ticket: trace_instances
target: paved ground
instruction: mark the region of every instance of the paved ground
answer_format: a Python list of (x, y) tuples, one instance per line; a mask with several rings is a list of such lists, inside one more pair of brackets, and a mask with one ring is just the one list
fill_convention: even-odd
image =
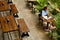
[(25, 0), (13, 0), (13, 3), (16, 4), (17, 10), (18, 8), (19, 14), (18, 13), (19, 17), (20, 18), (24, 18), (25, 21), (27, 25), (30, 30), (29, 35), (31, 36), (27, 37), (24, 37), (23, 40), (49, 40), (49, 39), (46, 34), (43, 30), (41, 30), (40, 26), (37, 25), (38, 21), (38, 19), (36, 15), (31, 13), (31, 10), (30, 10), (26, 8), (26, 4)]

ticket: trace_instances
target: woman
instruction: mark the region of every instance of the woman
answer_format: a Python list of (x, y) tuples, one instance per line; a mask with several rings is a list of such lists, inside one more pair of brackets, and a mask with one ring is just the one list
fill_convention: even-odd
[(44, 28), (48, 29), (48, 27), (50, 23), (51, 22), (48, 22), (49, 17), (50, 17), (48, 13), (48, 9), (47, 6), (43, 8), (45, 9), (42, 10), (42, 15), (43, 21), (47, 20), (48, 21), (44, 22), (46, 24), (47, 22), (47, 26)]
[(42, 17), (45, 16), (49, 15), (48, 14), (48, 10), (47, 7), (44, 7), (43, 11), (42, 9)]

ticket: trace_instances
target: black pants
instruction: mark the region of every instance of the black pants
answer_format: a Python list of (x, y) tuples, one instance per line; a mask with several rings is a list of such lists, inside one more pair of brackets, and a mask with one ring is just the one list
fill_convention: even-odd
[(47, 22), (47, 26), (46, 29), (48, 29), (50, 22)]

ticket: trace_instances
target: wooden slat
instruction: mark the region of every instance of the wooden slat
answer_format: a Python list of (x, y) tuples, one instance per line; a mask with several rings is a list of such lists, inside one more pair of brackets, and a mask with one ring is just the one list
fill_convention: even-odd
[(18, 22), (20, 26), (21, 31), (24, 32), (29, 32), (29, 30), (24, 20), (25, 19), (18, 19)]

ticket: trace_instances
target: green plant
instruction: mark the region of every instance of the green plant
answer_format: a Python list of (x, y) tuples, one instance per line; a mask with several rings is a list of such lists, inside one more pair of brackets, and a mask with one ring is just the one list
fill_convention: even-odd
[(48, 5), (48, 0), (37, 0), (38, 5), (37, 3), (36, 8), (36, 9), (41, 12), (41, 11), (44, 7)]
[(51, 12), (53, 16), (54, 14), (54, 16), (57, 15), (58, 11), (57, 12), (54, 8)]
[(56, 1), (58, 0), (48, 0), (55, 4), (55, 7), (56, 5), (59, 9), (60, 5), (60, 0)]
[(59, 28), (60, 30), (60, 13), (57, 13), (57, 15), (54, 15), (55, 21), (57, 28)]

